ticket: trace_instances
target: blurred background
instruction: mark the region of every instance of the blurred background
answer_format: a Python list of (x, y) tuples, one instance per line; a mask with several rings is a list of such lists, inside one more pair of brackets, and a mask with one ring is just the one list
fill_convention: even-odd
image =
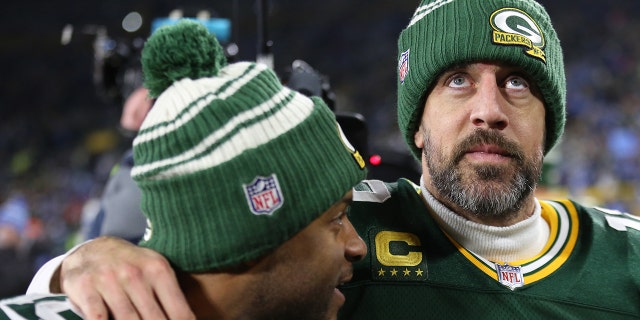
[[(418, 182), (418, 170), (398, 133), (395, 120), (396, 38), (411, 16), (419, 1), (354, 1), (328, 0), (321, 2), (287, 0), (185, 1), (174, 0), (48, 1), (25, 0), (4, 3), (0, 31), (0, 60), (2, 64), (0, 92), (0, 230), (8, 226), (10, 236), (0, 236), (1, 282), (31, 277), (33, 271), (45, 261), (83, 240), (83, 228), (96, 211), (109, 174), (131, 142), (118, 126), (125, 98), (140, 84), (139, 53), (145, 38), (151, 33), (153, 22), (179, 12), (186, 17), (207, 14), (212, 21), (219, 18), (228, 21), (226, 45), (230, 59), (255, 60), (257, 56), (271, 55), (274, 69), (285, 79), (312, 86), (320, 79), (322, 93), (341, 117), (368, 161), (372, 177), (392, 180), (404, 175)], [(632, 0), (582, 1), (577, 5), (569, 1), (541, 0), (550, 14), (564, 47), (568, 85), (568, 122), (563, 141), (547, 158), (540, 197), (567, 196), (587, 203), (640, 214), (640, 91), (640, 2)], [(4, 246), (18, 249), (5, 254)], [(24, 287), (24, 282), (16, 281), (16, 288)]]

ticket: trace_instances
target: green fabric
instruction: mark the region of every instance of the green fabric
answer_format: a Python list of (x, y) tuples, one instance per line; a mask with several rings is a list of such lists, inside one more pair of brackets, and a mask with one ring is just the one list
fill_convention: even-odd
[(55, 294), (29, 294), (0, 300), (0, 320), (23, 320), (30, 319), (34, 320), (43, 319), (56, 319), (79, 320), (83, 318), (75, 309), (67, 296)]
[[(621, 215), (611, 215), (573, 203), (567, 207), (555, 202), (548, 202), (568, 210), (575, 208), (579, 225), (577, 243), (562, 266), (540, 280), (512, 290), (484, 273), (463, 256), (441, 230), (431, 216), (416, 186), (402, 179), (396, 183), (379, 185), (374, 189), (358, 186), (357, 190), (364, 190), (366, 200), (355, 191), (349, 217), (368, 247), (368, 253), (364, 260), (354, 264), (354, 278), (341, 289), (347, 299), (339, 318), (352, 320), (371, 319), (638, 319), (640, 315), (640, 233), (640, 219)], [(380, 262), (385, 256), (377, 251), (384, 249), (376, 238), (381, 233), (390, 231), (399, 234), (413, 234), (417, 239), (410, 245), (397, 240), (394, 245), (404, 244), (404, 248), (389, 248), (395, 259), (385, 266)], [(619, 219), (627, 224), (626, 228), (612, 228), (609, 218)], [(419, 264), (405, 263), (410, 254), (421, 254)], [(392, 267), (399, 271), (395, 277), (389, 277)], [(385, 269), (385, 276), (380, 276), (378, 269)], [(405, 268), (409, 271), (407, 276), (403, 273)]]
[(198, 22), (184, 19), (171, 28), (159, 28), (153, 35), (153, 41), (146, 42), (141, 59), (151, 63), (143, 63), (144, 85), (149, 91), (150, 97), (156, 98), (175, 81), (179, 80), (187, 75), (194, 79), (217, 74), (219, 70), (227, 64), (223, 49), (215, 36), (211, 35), (207, 29), (198, 27)]
[[(420, 159), (421, 154), (414, 142), (414, 134), (418, 129), (423, 111), (425, 95), (439, 75), (448, 68), (457, 64), (486, 60), (501, 61), (523, 67), (529, 74), (542, 93), (546, 109), (546, 133), (545, 154), (556, 144), (564, 129), (566, 108), (566, 85), (562, 52), (559, 40), (548, 15), (542, 6), (533, 1), (493, 0), (424, 0), (417, 9), (409, 25), (401, 32), (398, 42), (398, 71), (397, 112), (399, 127), (414, 156)], [(503, 24), (494, 22), (506, 17), (506, 25), (512, 29), (505, 32)], [(503, 43), (513, 39), (525, 41), (517, 43)]]
[[(319, 97), (310, 98), (282, 86), (275, 73), (262, 64), (240, 62), (212, 69), (213, 74), (204, 77), (200, 69), (182, 68), (187, 72), (181, 77), (159, 73), (146, 76), (145, 83), (166, 83), (155, 76), (168, 76), (176, 80), (159, 95), (134, 141), (134, 163), (132, 176), (142, 191), (141, 209), (148, 219), (149, 228), (140, 244), (162, 253), (175, 266), (187, 272), (202, 272), (236, 265), (263, 256), (304, 228), (365, 177), (364, 161), (343, 135), (332, 112)], [(187, 59), (181, 62), (172, 61), (172, 65), (193, 65), (189, 59), (197, 59), (196, 65), (223, 65), (199, 60), (207, 53), (222, 54), (222, 50), (183, 44), (188, 37), (214, 37), (210, 34), (191, 30), (205, 28), (197, 23), (184, 22), (158, 30), (145, 44), (142, 63), (146, 70), (162, 70), (165, 60), (156, 50), (171, 53), (174, 59)], [(219, 46), (218, 42), (192, 39), (195, 43), (205, 43)], [(201, 53), (181, 54), (181, 50), (201, 50)], [(213, 60), (218, 61), (219, 56), (209, 56)], [(165, 39), (184, 39), (173, 42)]]

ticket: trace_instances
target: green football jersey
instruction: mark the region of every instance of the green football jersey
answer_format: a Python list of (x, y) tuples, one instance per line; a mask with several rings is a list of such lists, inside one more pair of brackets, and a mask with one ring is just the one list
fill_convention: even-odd
[(26, 295), (0, 300), (0, 320), (35, 320), (39, 319), (54, 320), (72, 320), (83, 319), (79, 312), (75, 311), (71, 303), (65, 295), (55, 295), (33, 294), (31, 295)]
[(460, 246), (439, 228), (422, 196), (420, 187), (402, 178), (395, 183), (384, 183), (380, 181), (365, 181), (356, 188), (349, 216), (353, 224), (368, 246), (368, 252), (364, 260), (355, 263), (353, 280), (341, 288), (347, 299), (339, 318), (352, 320), (363, 319), (605, 319), (640, 319), (640, 219), (627, 214), (582, 206), (569, 200), (557, 201), (540, 201), (542, 210), (541, 215), (550, 226), (550, 237), (542, 252), (532, 259), (520, 261), (489, 261)]

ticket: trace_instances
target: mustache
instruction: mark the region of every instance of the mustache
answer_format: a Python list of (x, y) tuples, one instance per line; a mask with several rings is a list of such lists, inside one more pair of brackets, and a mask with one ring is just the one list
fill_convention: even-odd
[(515, 160), (519, 163), (524, 162), (525, 158), (524, 152), (517, 143), (510, 140), (497, 131), (481, 129), (476, 129), (474, 132), (465, 138), (453, 149), (453, 163), (457, 163), (460, 162), (467, 152), (472, 148), (478, 145), (485, 144), (489, 144), (494, 145), (500, 148), (505, 152), (507, 156)]

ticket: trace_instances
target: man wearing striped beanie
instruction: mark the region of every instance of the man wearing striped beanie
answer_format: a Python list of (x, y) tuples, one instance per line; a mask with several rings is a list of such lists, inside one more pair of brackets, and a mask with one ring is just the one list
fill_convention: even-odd
[[(346, 139), (330, 110), (320, 98), (309, 98), (282, 85), (273, 71), (262, 64), (243, 62), (228, 65), (217, 39), (199, 22), (185, 20), (154, 32), (145, 45), (142, 57), (145, 85), (156, 102), (144, 121), (133, 145), (135, 165), (130, 173), (142, 191), (141, 208), (148, 220), (147, 230), (140, 245), (154, 250), (166, 258), (178, 276), (180, 286), (195, 317), (201, 319), (334, 319), (345, 298), (336, 287), (352, 279), (352, 262), (362, 259), (366, 253), (365, 244), (355, 231), (346, 215), (351, 199), (351, 188), (366, 177), (363, 159)], [(24, 296), (0, 302), (0, 319), (3, 313), (11, 318), (56, 306), (59, 313), (68, 303), (64, 296)], [(113, 318), (132, 318), (124, 310), (110, 305)], [(68, 319), (78, 318), (69, 304)], [(105, 286), (114, 285), (104, 277), (99, 280)], [(92, 319), (97, 314), (85, 309), (84, 314)], [(180, 293), (163, 291), (160, 295), (176, 296)], [(168, 318), (180, 318), (175, 314), (165, 311)], [(35, 320), (42, 314), (31, 314)]]

